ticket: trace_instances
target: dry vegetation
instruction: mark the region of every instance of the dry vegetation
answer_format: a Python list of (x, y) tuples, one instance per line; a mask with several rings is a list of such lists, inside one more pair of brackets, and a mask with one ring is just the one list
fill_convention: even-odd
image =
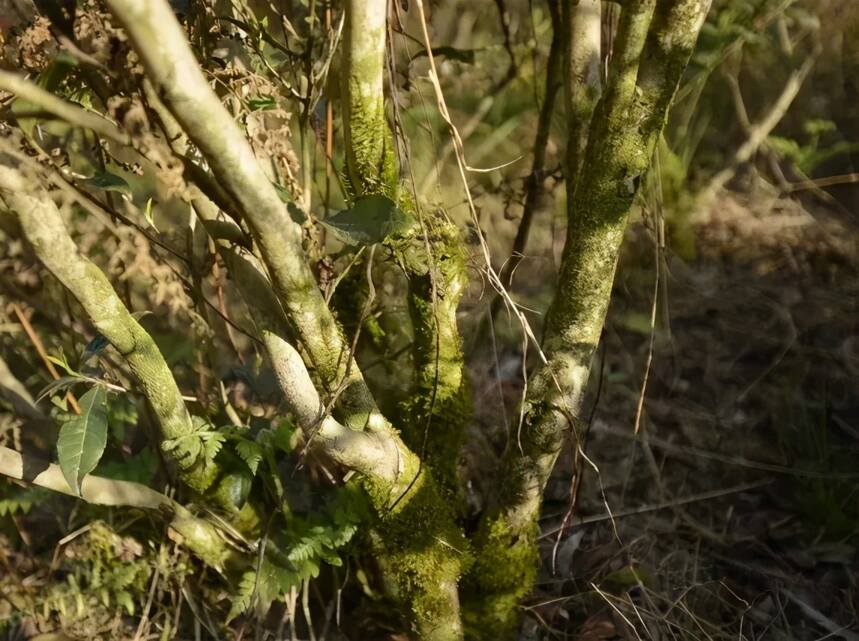
[[(859, 640), (859, 204), (859, 12), (850, 0), (722, 0), (714, 4), (657, 155), (635, 202), (590, 383), (580, 441), (567, 442), (544, 493), (537, 588), (522, 604), (521, 640)], [(157, 513), (99, 506), (0, 479), (0, 639), (406, 639), (382, 594), (368, 541), (358, 537), (331, 548), (343, 565), (323, 564), (280, 597), (268, 612), (253, 609), (227, 623), (237, 587), (195, 558)], [(225, 407), (230, 424), (279, 434), (282, 398), (237, 287), (205, 236), (186, 225), (192, 192), (136, 90), (108, 102), (113, 119), (144, 141), (146, 161), (97, 146), (54, 120), (43, 127), (64, 145), (31, 151), (42, 167), (62, 167), (97, 205), (66, 217), (79, 247), (107, 274), (128, 309), (139, 311), (183, 391), (202, 407)], [(294, 76), (273, 79), (254, 56), (262, 37), (236, 37), (236, 23), (207, 16), (217, 37), (202, 43), (211, 80), (288, 197), (311, 214), (304, 224), (316, 277), (350, 336), (360, 327), (356, 356), (373, 391), (386, 390), (382, 411), (395, 415), (407, 393), (412, 360), (402, 271), (380, 260), (374, 267), (345, 249), (331, 228), (313, 223), (349, 203), (342, 134), (326, 107), (338, 108), (337, 68), (338, 7), (316, 2), (314, 56), (291, 66)], [(493, 473), (517, 442), (526, 367), (538, 360), (532, 348), (523, 356), (522, 327), (496, 300), (456, 174), (454, 151), (432, 93), (414, 9), (395, 1), (390, 57), (392, 117), (409, 142), (408, 181), (430, 209), (444, 211), (465, 230), (468, 285), (458, 315), (474, 407), (461, 460), (466, 531), (472, 531), (493, 490)], [(471, 166), (494, 169), (468, 176), (496, 270), (503, 270), (522, 216), (552, 30), (544, 2), (431, 2), (429, 18), (441, 82)], [(69, 418), (70, 404), (63, 390), (40, 400), (38, 416), (21, 414), (19, 384), (35, 398), (53, 380), (43, 352), (78, 366), (96, 336), (78, 305), (36, 262), (27, 244), (8, 229), (0, 232), (0, 445), (54, 457), (56, 421)], [(97, 1), (80, 2), (71, 40), (22, 0), (0, 0), (0, 67), (39, 74), (61, 55), (79, 55), (126, 74), (110, 76), (117, 86), (139, 82), (140, 63)], [(567, 129), (558, 106), (550, 131), (530, 236), (509, 288), (538, 334), (555, 287), (566, 222), (562, 166)], [(110, 405), (110, 439), (97, 473), (177, 493), (150, 438), (155, 422), (144, 402), (119, 394)], [(290, 432), (290, 450), (274, 468), (287, 502), (311, 527), (352, 528), (352, 516), (337, 517), (334, 476), (327, 465), (307, 461), (301, 437)], [(816, 57), (793, 100), (742, 164), (733, 160), (811, 52)], [(106, 351), (92, 373), (124, 388), (134, 385), (117, 354)], [(9, 94), (0, 92), (0, 120), (23, 122)], [(288, 3), (298, 32), (305, 35), (307, 3)], [(604, 2), (607, 43), (617, 20), (617, 5)], [(717, 192), (707, 193), (714, 177), (727, 168), (731, 173)], [(66, 95), (83, 103), (90, 98), (68, 86)]]

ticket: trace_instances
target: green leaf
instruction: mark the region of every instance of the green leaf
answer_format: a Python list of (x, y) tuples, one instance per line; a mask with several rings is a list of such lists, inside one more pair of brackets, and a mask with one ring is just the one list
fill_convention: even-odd
[(164, 441), (162, 448), (166, 451), (171, 452), (182, 465), (190, 466), (201, 460), (204, 465), (211, 464), (222, 447), (226, 438), (225, 434), (215, 431), (210, 423), (202, 417), (192, 416), (193, 431), (173, 439)]
[(248, 105), (250, 110), (253, 111), (274, 109), (277, 105), (274, 96), (258, 96), (248, 99)]
[(76, 416), (65, 422), (60, 429), (57, 445), (58, 461), (65, 479), (76, 494), (80, 495), (80, 486), (83, 478), (95, 468), (103, 453), (106, 445), (108, 424), (107, 419), (106, 392), (104, 387), (98, 384), (81, 397), (79, 403), (81, 410), (80, 416)]
[(272, 562), (267, 558), (262, 558), (258, 571), (254, 570), (248, 571), (243, 574), (239, 584), (238, 590), (232, 601), (232, 606), (227, 618), (228, 622), (240, 614), (250, 609), (254, 606), (258, 614), (263, 615), (269, 609), (271, 602), (279, 596), (288, 592), (291, 588), (299, 583), (300, 579), (293, 570), (282, 567)]
[(33, 505), (39, 504), (46, 500), (48, 494), (45, 490), (35, 487), (23, 488), (23, 489), (11, 486), (13, 488), (11, 497), (0, 497), (0, 517), (21, 513), (25, 514), (29, 512)]
[(285, 187), (275, 182), (272, 182), (280, 200), (287, 205), (287, 210), (294, 222), (298, 224), (304, 224), (307, 220), (307, 216), (294, 202), (291, 192)]
[(147, 200), (144, 210), (144, 216), (148, 224), (157, 232), (159, 232), (154, 222), (153, 215), (153, 200), (150, 196)]
[(152, 481), (158, 469), (158, 458), (149, 447), (144, 447), (139, 453), (121, 461), (104, 462), (98, 468), (98, 474), (111, 479), (148, 484)]
[(107, 172), (98, 172), (92, 177), (86, 180), (85, 183), (90, 186), (104, 191), (121, 193), (131, 197), (131, 188), (125, 179), (118, 175)]
[(391, 236), (403, 235), (415, 224), (414, 218), (397, 207), (393, 200), (385, 196), (376, 195), (359, 199), (352, 208), (341, 211), (322, 222), (324, 223), (340, 241), (350, 245), (371, 245), (382, 241)]
[(55, 393), (57, 393), (85, 380), (79, 375), (71, 375), (69, 376), (63, 376), (53, 381), (43, 389), (39, 393), (36, 399), (36, 403), (40, 402), (43, 399)]
[(271, 442), (273, 446), (288, 454), (292, 452), (295, 447), (295, 436), (297, 433), (297, 427), (289, 418), (284, 418), (278, 424), (271, 435)]
[(70, 375), (74, 376), (79, 375), (70, 365), (63, 351), (60, 349), (59, 356), (47, 355), (47, 359), (56, 365), (62, 368)]
[(263, 449), (261, 445), (253, 441), (242, 439), (236, 443), (235, 448), (238, 455), (247, 465), (253, 475), (255, 475), (263, 456)]

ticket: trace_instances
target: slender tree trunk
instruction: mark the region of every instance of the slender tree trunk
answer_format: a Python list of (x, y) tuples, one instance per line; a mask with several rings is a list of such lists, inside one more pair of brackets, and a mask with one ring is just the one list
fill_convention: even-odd
[[(587, 144), (580, 162), (578, 146), (582, 134), (572, 133), (566, 171), (575, 173), (578, 180), (568, 182), (568, 227), (556, 293), (547, 317), (543, 349), (548, 362), (530, 378), (519, 442), (512, 444), (502, 465), (501, 488), (497, 504), (483, 519), (475, 543), (478, 557), (467, 579), (471, 598), (466, 622), (476, 638), (497, 639), (509, 633), (517, 619), (517, 604), (533, 587), (539, 556), (536, 540), (542, 493), (565, 439), (577, 430), (593, 354), (598, 344), (610, 298), (616, 263), (628, 213), (667, 116), (667, 111), (709, 7), (709, 0), (632, 0), (624, 1), (607, 85), (586, 128)], [(578, 118), (584, 112), (568, 88), (568, 118)], [(580, 3), (578, 7), (588, 12), (590, 3)], [(583, 131), (576, 122), (570, 132)], [(593, 53), (583, 59), (593, 62)], [(570, 59), (568, 69), (576, 68)]]

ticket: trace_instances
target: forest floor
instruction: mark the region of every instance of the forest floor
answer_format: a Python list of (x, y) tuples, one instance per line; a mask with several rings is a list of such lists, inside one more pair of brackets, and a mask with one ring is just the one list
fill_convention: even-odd
[[(640, 221), (630, 225), (601, 350), (596, 359), (590, 421), (582, 440), (583, 460), (576, 510), (568, 515), (575, 454), (572, 444), (565, 452), (547, 489), (543, 524), (543, 564), (536, 593), (526, 602), (522, 640), (798, 640), (839, 639), (859, 641), (859, 465), (859, 221), (844, 210), (809, 199), (802, 201), (756, 193), (722, 195), (713, 206), (686, 223), (694, 241), (682, 257), (668, 248), (657, 259), (652, 234)], [(523, 387), (518, 331), (499, 319), (494, 351), (483, 342), (469, 353), (479, 424), (466, 457), (477, 480), (495, 461), (486, 453), (515, 442), (516, 409)], [(227, 598), (216, 582), (193, 574), (193, 565), (163, 541), (158, 552), (165, 576), (149, 617), (178, 618), (184, 601)], [(516, 276), (515, 294), (531, 307), (544, 308), (563, 235), (542, 224)], [(0, 545), (0, 570), (35, 585), (51, 576), (59, 556), (92, 555), (93, 532), (84, 537), (75, 529), (58, 545), (43, 543), (39, 556)], [(116, 547), (129, 558), (121, 581), (140, 583), (145, 559), (131, 547), (135, 541), (101, 533), (103, 545)], [(101, 638), (132, 638), (137, 628), (136, 615), (98, 621)], [(50, 510), (33, 510), (22, 529), (53, 542)], [(205, 608), (201, 619), (193, 606), (197, 638), (209, 638)], [(29, 639), (32, 626), (25, 620), (8, 638)], [(464, 325), (477, 319), (476, 309), (465, 307)], [(326, 639), (341, 638), (332, 625)], [(557, 534), (566, 515), (568, 528)], [(658, 296), (652, 324), (654, 290)]]
[[(543, 564), (538, 591), (528, 604), (523, 639), (636, 640), (687, 639), (859, 639), (859, 464), (859, 219), (842, 208), (755, 193), (725, 195), (690, 221), (696, 255), (682, 258), (666, 249), (657, 271), (653, 235), (640, 223), (631, 225), (600, 353), (595, 362), (594, 408), (583, 439), (584, 471), (574, 514), (569, 513), (574, 446), (561, 458), (547, 490), (543, 526)], [(486, 417), (501, 393), (507, 400), (506, 416), (494, 417), (515, 433), (515, 403), (521, 394), (520, 368), (512, 344), (509, 354), (499, 347), (500, 386), (491, 376), (473, 376), (488, 383), (477, 395), (486, 399)], [(517, 282), (542, 283), (542, 267), (517, 275)], [(566, 515), (568, 526), (559, 538), (558, 530)], [(654, 312), (654, 285), (660, 291)]]

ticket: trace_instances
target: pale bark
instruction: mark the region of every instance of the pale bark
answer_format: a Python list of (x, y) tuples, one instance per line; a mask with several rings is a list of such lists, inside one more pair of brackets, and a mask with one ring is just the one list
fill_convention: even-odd
[(11, 157), (6, 156), (0, 168), (0, 196), (17, 217), (24, 235), (41, 262), (69, 291), (82, 306), (99, 332), (106, 338), (127, 362), (152, 408), (160, 429), (161, 447), (168, 459), (177, 462), (183, 481), (196, 490), (203, 493), (211, 487), (217, 471), (214, 466), (204, 466), (202, 461), (185, 458), (175, 459), (169, 448), (169, 442), (193, 437), (195, 430), (179, 390), (167, 364), (151, 337), (125, 307), (100, 269), (82, 254), (69, 235), (57, 206), (43, 188), (36, 187), (38, 176), (27, 176)]
[(285, 311), (293, 334), (300, 344), (302, 353), (328, 393), (339, 392), (339, 401), (333, 410), (336, 417), (350, 427), (388, 433), (392, 428), (378, 411), (357, 366), (349, 366), (349, 347), (338, 324), (325, 304), (302, 248), (302, 229), (291, 218), (243, 134), (206, 80), (168, 3), (164, 0), (107, 0), (107, 5), (124, 26), (147, 71), (148, 77), (165, 104), (207, 161), (215, 177), (239, 208), (241, 216), (250, 228), (270, 275), (275, 292)]
[(234, 553), (226, 543), (224, 538), (213, 524), (195, 516), (186, 508), (172, 499), (142, 484), (99, 477), (89, 474), (82, 480), (80, 496), (69, 486), (59, 466), (30, 457), (6, 447), (0, 447), (0, 475), (15, 479), (56, 492), (77, 498), (94, 505), (138, 508), (171, 514), (169, 525), (181, 538), (182, 543), (201, 559), (216, 570), (221, 571)]
[(220, 246), (219, 250), (249, 309), (258, 333), (265, 347), (288, 408), (313, 448), (348, 469), (393, 483), (399, 475), (400, 456), (397, 439), (380, 437), (378, 433), (350, 429), (339, 423), (327, 412), (299, 353), (288, 341), (288, 323), (266, 277), (252, 262), (250, 257), (246, 258), (225, 247)]
[(566, 181), (574, 188), (586, 147), (592, 114), (602, 90), (601, 49), (601, 33), (602, 29), (601, 0), (580, 0), (576, 3), (562, 2), (563, 35), (565, 52), (564, 61), (564, 91), (567, 119), (569, 131), (566, 150), (565, 167)]

